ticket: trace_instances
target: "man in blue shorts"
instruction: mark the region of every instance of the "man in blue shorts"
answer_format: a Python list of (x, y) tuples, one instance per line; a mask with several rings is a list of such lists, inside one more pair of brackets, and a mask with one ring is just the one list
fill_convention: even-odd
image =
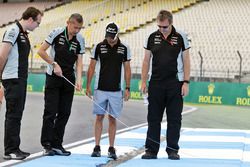
[[(108, 157), (116, 160), (117, 158), (114, 146), (114, 143), (116, 131), (116, 120), (120, 115), (122, 109), (123, 103), (123, 92), (124, 96), (126, 102), (129, 98), (130, 94), (130, 84), (131, 72), (130, 63), (131, 57), (129, 48), (119, 40), (118, 36), (119, 28), (115, 23), (111, 23), (107, 25), (105, 39), (94, 47), (92, 54), (87, 76), (87, 84), (86, 93), (90, 98), (91, 94), (91, 81), (95, 71), (96, 77), (95, 76), (94, 96), (94, 100), (96, 104), (94, 104), (93, 112), (96, 116), (95, 127), (95, 141), (96, 145), (91, 156), (94, 157), (101, 157), (100, 141), (102, 132), (104, 115), (108, 112), (109, 123), (109, 127), (108, 131), (109, 135), (109, 142), (110, 146), (108, 150)], [(125, 92), (124, 89), (124, 78), (125, 80)]]

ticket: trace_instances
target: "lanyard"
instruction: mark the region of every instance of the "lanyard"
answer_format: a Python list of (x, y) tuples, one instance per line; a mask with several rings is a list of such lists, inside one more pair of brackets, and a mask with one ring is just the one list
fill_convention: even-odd
[(66, 27), (64, 32), (66, 40), (66, 41), (69, 46), (69, 51), (71, 51), (72, 47), (72, 45), (69, 40), (67, 36), (66, 30), (68, 29)]

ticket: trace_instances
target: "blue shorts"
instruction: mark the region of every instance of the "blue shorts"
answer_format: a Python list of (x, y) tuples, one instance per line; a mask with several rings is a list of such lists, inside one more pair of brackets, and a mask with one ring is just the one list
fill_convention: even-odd
[[(114, 91), (116, 92), (106, 91), (96, 90), (94, 91), (94, 95), (93, 97), (95, 102), (93, 105), (93, 114), (97, 115), (102, 115), (109, 114), (115, 118), (119, 117), (121, 113), (123, 106), (123, 92), (121, 91)], [(105, 111), (103, 110), (104, 108), (105, 110)], [(102, 107), (103, 109), (100, 108)], [(98, 104), (95, 104), (96, 103)]]

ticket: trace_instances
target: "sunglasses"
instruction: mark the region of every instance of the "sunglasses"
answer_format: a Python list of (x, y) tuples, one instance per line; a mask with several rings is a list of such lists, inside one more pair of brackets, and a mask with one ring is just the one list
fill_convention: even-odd
[(39, 26), (40, 24), (40, 22), (36, 21), (35, 21)]
[(158, 25), (159, 28), (167, 29), (170, 25), (166, 26), (162, 26)]

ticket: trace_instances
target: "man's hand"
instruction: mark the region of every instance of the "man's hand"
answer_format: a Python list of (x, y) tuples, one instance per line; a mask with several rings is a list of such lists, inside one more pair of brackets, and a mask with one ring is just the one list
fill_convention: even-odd
[(81, 81), (77, 81), (76, 84), (76, 89), (77, 91), (81, 91), (82, 89), (82, 82)]
[(130, 90), (129, 89), (125, 89), (124, 100), (127, 101), (129, 100), (130, 96)]
[(141, 92), (143, 93), (147, 93), (147, 84), (143, 82), (141, 84)]
[(181, 93), (182, 96), (187, 96), (189, 92), (189, 85), (187, 83), (183, 83)]
[(57, 76), (62, 77), (62, 75), (63, 77), (61, 68), (57, 63), (53, 65), (54, 69), (54, 72)]
[(89, 98), (93, 98), (90, 96), (92, 96), (92, 92), (90, 87), (87, 87), (86, 90), (86, 94)]

